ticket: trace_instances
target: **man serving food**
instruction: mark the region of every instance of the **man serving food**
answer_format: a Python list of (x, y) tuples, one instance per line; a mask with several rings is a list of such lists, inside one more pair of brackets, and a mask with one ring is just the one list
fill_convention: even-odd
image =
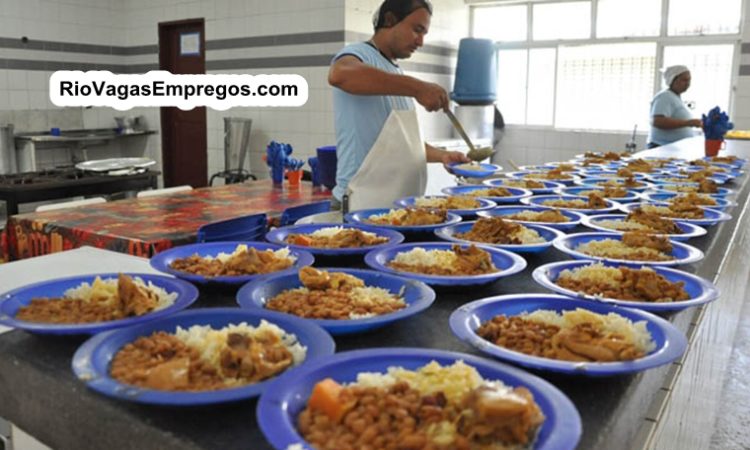
[(337, 163), (336, 186), (333, 191), (334, 207), (346, 198), (350, 210), (378, 207), (390, 207), (394, 200), (406, 196), (420, 196), (424, 194), (427, 177), (426, 162), (458, 163), (470, 161), (463, 153), (441, 150), (423, 142), (416, 115), (414, 99), (429, 112), (445, 110), (449, 107), (448, 92), (438, 84), (426, 82), (404, 74), (395, 61), (408, 58), (421, 46), (430, 26), (432, 7), (428, 0), (385, 0), (374, 16), (375, 33), (369, 41), (348, 45), (335, 56), (329, 72), (328, 82), (334, 87), (333, 99), (335, 126), (337, 141)]

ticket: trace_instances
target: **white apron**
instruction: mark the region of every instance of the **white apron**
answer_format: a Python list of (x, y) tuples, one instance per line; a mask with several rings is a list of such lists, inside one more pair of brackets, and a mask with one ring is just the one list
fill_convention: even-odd
[(392, 110), (376, 140), (359, 169), (349, 183), (347, 191), (349, 211), (371, 208), (394, 208), (393, 201), (403, 197), (424, 195), (427, 181), (427, 165), (425, 148), (415, 110)]

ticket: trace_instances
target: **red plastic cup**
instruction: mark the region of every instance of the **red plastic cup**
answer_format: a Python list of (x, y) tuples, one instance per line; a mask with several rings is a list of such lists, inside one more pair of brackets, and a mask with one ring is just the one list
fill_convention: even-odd
[(705, 139), (705, 156), (717, 156), (719, 151), (723, 147), (724, 139)]
[(292, 171), (288, 171), (286, 172), (287, 178), (288, 181), (290, 186), (295, 187), (299, 187), (302, 178), (303, 172), (302, 170), (294, 170)]

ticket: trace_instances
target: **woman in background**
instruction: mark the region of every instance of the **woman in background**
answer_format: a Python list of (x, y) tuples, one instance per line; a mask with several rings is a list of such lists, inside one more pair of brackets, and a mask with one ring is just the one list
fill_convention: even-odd
[(691, 81), (691, 75), (689, 69), (683, 65), (675, 65), (663, 69), (663, 77), (667, 88), (658, 93), (651, 102), (650, 119), (651, 127), (647, 143), (648, 149), (671, 143), (681, 139), (694, 136), (693, 127), (699, 128), (703, 126), (701, 119), (694, 118), (681, 99), (681, 94), (689, 89)]

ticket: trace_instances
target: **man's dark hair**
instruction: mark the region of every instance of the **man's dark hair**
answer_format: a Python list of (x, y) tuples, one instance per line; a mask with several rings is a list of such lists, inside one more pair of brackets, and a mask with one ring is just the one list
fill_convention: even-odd
[[(427, 10), (430, 15), (432, 14), (432, 5), (429, 0), (385, 0), (381, 5), (376, 14), (373, 20), (374, 29), (376, 30), (392, 26), (399, 22), (418, 9), (423, 8)], [(396, 23), (387, 23), (387, 13), (391, 13), (396, 19)]]

